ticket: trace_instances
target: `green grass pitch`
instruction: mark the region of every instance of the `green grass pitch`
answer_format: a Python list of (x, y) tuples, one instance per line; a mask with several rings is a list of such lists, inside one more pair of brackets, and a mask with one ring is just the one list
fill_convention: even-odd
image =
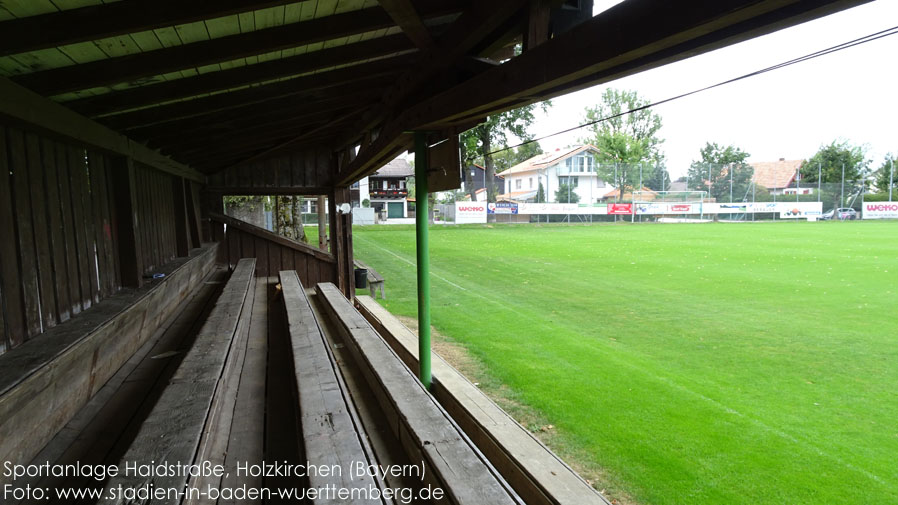
[[(898, 504), (898, 222), (787, 223), (753, 224), (431, 227), (432, 319), (435, 328), (463, 345), (524, 403), (545, 415), (567, 444), (577, 448), (603, 470), (605, 485), (643, 504)], [(416, 316), (414, 228), (383, 226), (354, 229), (355, 255), (385, 275), (388, 300), (380, 302), (397, 315)]]

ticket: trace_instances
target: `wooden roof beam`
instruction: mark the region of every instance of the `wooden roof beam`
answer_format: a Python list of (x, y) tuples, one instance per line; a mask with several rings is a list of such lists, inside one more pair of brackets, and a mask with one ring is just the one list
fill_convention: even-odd
[[(394, 75), (415, 61), (414, 55), (404, 55), (320, 73), (252, 87), (240, 90), (217, 94), (206, 97), (171, 103), (124, 113), (141, 117), (141, 121), (157, 122), (180, 117), (186, 117), (278, 99), (287, 96), (304, 94), (362, 80), (386, 75)], [(66, 103), (65, 105), (81, 113), (96, 115), (129, 108), (129, 103), (118, 96), (99, 96)]]
[(291, 57), (224, 70), (113, 92), (103, 95), (67, 102), (71, 107), (95, 115), (113, 112), (117, 103), (121, 107), (134, 108), (238, 87), (306, 73), (327, 68), (359, 62), (369, 59), (414, 50), (414, 46), (401, 34), (311, 52)]
[(413, 4), (410, 0), (378, 0), (378, 2), (394, 21), (402, 30), (407, 38), (411, 40), (419, 49), (427, 49), (433, 45), (433, 39), (430, 33), (418, 15)]
[(546, 99), (676, 61), (865, 3), (870, 0), (809, 0), (798, 2), (783, 0), (719, 0), (710, 4), (677, 3), (666, 0), (629, 0), (491, 70), (486, 71), (443, 93), (425, 100), (407, 110), (383, 127), (380, 137), (339, 174), (338, 183), (346, 184), (374, 170), (409, 145), (408, 131), (439, 129)]
[[(360, 132), (369, 130), (387, 118), (396, 116), (400, 104), (446, 67), (456, 62), (483, 43), (488, 37), (526, 6), (526, 0), (494, 0), (487, 2), (476, 2), (459, 16), (449, 27), (432, 48), (422, 53), (421, 64), (405, 73), (385, 96), (384, 100), (363, 117), (353, 130)], [(358, 140), (356, 136), (340, 141), (339, 147)]]
[[(392, 27), (394, 21), (379, 7), (368, 8), (270, 28), (136, 54), (21, 75), (13, 79), (18, 83), (42, 95), (52, 95), (135, 80), (167, 73), (310, 44)], [(457, 12), (457, 3), (449, 0), (431, 0), (421, 6), (421, 15), (426, 18), (443, 16), (448, 13)]]
[(257, 117), (272, 112), (280, 112), (286, 109), (295, 109), (301, 104), (312, 106), (327, 101), (351, 99), (360, 94), (370, 99), (380, 95), (383, 89), (395, 80), (395, 75), (378, 75), (358, 81), (322, 89), (314, 89), (266, 101), (247, 104), (238, 104), (231, 108), (194, 111), (188, 115), (179, 114), (176, 109), (169, 109), (173, 114), (164, 115), (154, 112), (155, 108), (143, 109), (129, 113), (108, 116), (98, 120), (111, 128), (127, 132), (131, 130), (153, 126), (163, 126), (176, 128), (190, 120), (209, 123), (234, 119)]
[(302, 125), (324, 119), (330, 119), (341, 110), (352, 109), (357, 110), (371, 100), (371, 95), (360, 94), (355, 97), (338, 100), (328, 100), (323, 103), (285, 107), (283, 111), (274, 111), (245, 118), (238, 117), (219, 121), (192, 121), (176, 126), (155, 126), (134, 131), (129, 134), (136, 139), (145, 139), (152, 145), (170, 149), (174, 146), (193, 143), (199, 138), (208, 138), (211, 142), (239, 132), (288, 127), (295, 125)]
[(186, 2), (182, 0), (130, 0), (73, 9), (0, 22), (0, 56), (4, 56), (110, 37), (159, 28), (183, 24), (296, 2), (298, 0), (217, 0), (213, 2)]
[(204, 176), (192, 168), (169, 158), (97, 123), (14, 83), (6, 78), (0, 77), (0, 115), (68, 138), (85, 145), (122, 155), (162, 171), (191, 179), (200, 182), (204, 182)]

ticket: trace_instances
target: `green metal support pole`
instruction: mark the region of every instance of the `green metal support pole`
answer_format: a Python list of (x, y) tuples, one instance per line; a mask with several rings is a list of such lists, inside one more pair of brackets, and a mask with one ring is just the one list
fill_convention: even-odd
[(414, 138), (415, 146), (416, 231), (417, 273), (419, 355), (419, 377), (425, 387), (429, 390), (432, 382), (431, 367), (431, 348), (429, 252), (428, 236), (429, 196), (427, 176), (428, 167), (427, 150), (427, 135), (423, 132), (415, 132)]

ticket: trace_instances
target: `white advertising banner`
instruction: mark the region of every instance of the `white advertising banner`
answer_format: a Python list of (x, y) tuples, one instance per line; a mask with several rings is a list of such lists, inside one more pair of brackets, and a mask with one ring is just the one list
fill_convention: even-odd
[(485, 224), (487, 221), (487, 204), (484, 202), (456, 202), (455, 223), (458, 224)]
[(804, 219), (815, 220), (822, 215), (822, 202), (776, 202), (780, 206), (779, 211), (781, 219)]
[(520, 203), (518, 206), (518, 214), (552, 214), (556, 215), (575, 214), (582, 214), (603, 215), (607, 213), (607, 207), (604, 205), (599, 206), (559, 203)]
[(636, 204), (636, 214), (641, 215), (658, 215), (681, 214), (699, 214), (703, 213), (702, 204), (698, 203), (666, 203), (661, 202), (657, 203), (640, 203)]
[(866, 202), (863, 206), (862, 219), (898, 219), (898, 202)]

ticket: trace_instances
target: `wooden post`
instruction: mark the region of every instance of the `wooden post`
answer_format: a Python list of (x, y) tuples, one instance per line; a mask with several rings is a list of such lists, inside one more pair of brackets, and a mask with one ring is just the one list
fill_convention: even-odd
[(327, 204), (325, 195), (319, 195), (317, 200), (318, 214), (318, 234), (319, 248), (324, 251), (328, 250), (327, 242), (326, 223), (327, 217), (326, 206)]
[(198, 193), (193, 182), (186, 178), (182, 178), (183, 185), (186, 198), (187, 222), (190, 240), (190, 244), (191, 248), (196, 248), (201, 247), (200, 231), (201, 227), (198, 208)]
[(341, 203), (349, 203), (349, 187), (336, 188), (330, 193), (328, 206), (329, 212), (331, 252), (336, 260), (336, 271), (337, 285), (347, 298), (352, 298), (354, 293), (353, 259), (351, 248), (351, 214), (342, 214), (337, 211)]
[(550, 9), (549, 3), (545, 0), (530, 0), (527, 15), (527, 28), (523, 40), (523, 51), (527, 51), (547, 41), (549, 37)]
[(188, 229), (186, 202), (183, 179), (177, 176), (171, 176), (173, 210), (175, 238), (176, 246), (176, 254), (179, 258), (188, 256), (190, 247)]
[(141, 225), (140, 218), (136, 211), (136, 198), (135, 171), (132, 159), (128, 157), (114, 157), (111, 173), (115, 211), (117, 218), (118, 253), (120, 260), (121, 281), (122, 286), (136, 288), (142, 284), (143, 263), (139, 229)]

